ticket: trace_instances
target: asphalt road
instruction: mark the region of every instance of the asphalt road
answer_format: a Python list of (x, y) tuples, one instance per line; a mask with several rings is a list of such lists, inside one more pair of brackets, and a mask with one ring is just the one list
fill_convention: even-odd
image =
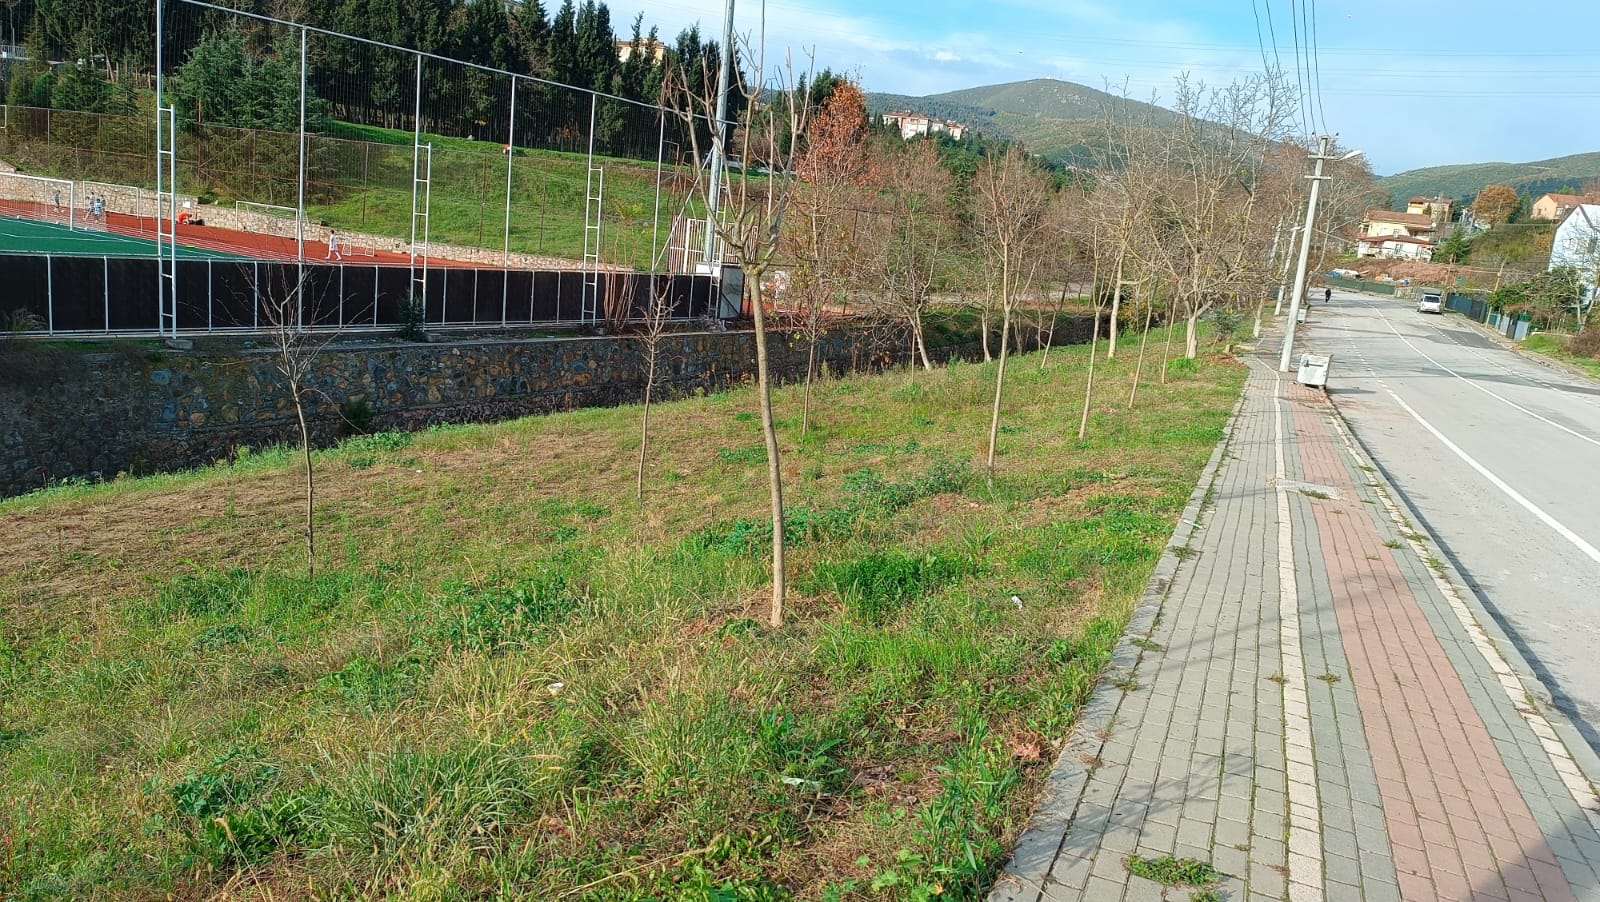
[(1414, 508), (1482, 602), (1524, 654), (1557, 703), (1600, 754), (1600, 385), (1522, 357), (1458, 316), (1419, 314), (1412, 303), (1352, 294), (1336, 295), (1331, 305), (1322, 304), (1319, 292), (1296, 349), (1332, 353), (1329, 394), (1360, 440)]

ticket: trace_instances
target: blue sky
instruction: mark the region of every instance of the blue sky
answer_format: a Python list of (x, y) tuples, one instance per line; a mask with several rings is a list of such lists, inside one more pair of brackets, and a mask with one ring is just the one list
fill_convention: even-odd
[[(1321, 106), (1315, 122), (1341, 134), (1342, 145), (1364, 149), (1380, 175), (1435, 164), (1499, 160), (1522, 162), (1600, 149), (1600, 3), (1571, 0), (1440, 0), (1419, 4), (1315, 0)], [(868, 90), (919, 95), (1030, 78), (1055, 77), (1097, 87), (1126, 81), (1133, 96), (1169, 98), (1174, 77), (1185, 71), (1214, 85), (1262, 68), (1262, 42), (1272, 58), (1269, 16), (1283, 70), (1293, 72), (1296, 58), (1291, 8), (1310, 9), (1313, 0), (1165, 0), (978, 0), (974, 2), (771, 0), (766, 5), (768, 54), (814, 46), (819, 66), (859, 73)], [(645, 21), (658, 23), (668, 37), (695, 20), (709, 33), (721, 31), (722, 0), (666, 0), (649, 4)], [(738, 0), (736, 23), (742, 34), (758, 30), (762, 9), (758, 0)], [(622, 24), (631, 19), (630, 3), (612, 1), (613, 14)]]

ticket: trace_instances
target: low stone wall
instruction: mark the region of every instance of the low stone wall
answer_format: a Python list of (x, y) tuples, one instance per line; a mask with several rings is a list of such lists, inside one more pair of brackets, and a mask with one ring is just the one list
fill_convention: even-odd
[[(67, 478), (109, 479), (122, 472), (140, 474), (183, 469), (227, 459), (241, 446), (256, 448), (297, 440), (293, 403), (266, 349), (222, 346), (191, 351), (152, 350), (147, 344), (129, 343), (95, 354), (17, 341), (0, 341), (0, 497), (21, 494)], [(368, 343), (331, 346), (318, 357), (312, 383), (312, 427), (319, 445), (337, 442), (344, 428), (342, 405), (369, 405), (378, 431), (409, 431), (446, 423), (486, 422), (577, 408), (635, 403), (642, 396), (644, 369), (642, 342), (630, 337), (474, 340), (420, 344)], [(659, 387), (663, 398), (723, 389), (748, 382), (755, 372), (754, 339), (750, 332), (674, 333), (664, 341)], [(831, 330), (819, 347), (819, 359), (835, 372), (864, 371), (907, 360), (904, 342), (876, 329)], [(801, 378), (806, 367), (806, 344), (801, 337), (775, 334), (771, 341), (773, 373), (780, 381)], [(1061, 319), (1053, 341), (1067, 345), (1089, 340), (1089, 318)], [(937, 359), (981, 356), (981, 347), (968, 343), (938, 349)]]

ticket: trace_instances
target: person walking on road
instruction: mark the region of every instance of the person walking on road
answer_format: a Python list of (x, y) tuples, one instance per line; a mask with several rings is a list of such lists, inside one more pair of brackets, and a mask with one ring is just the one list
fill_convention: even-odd
[(1326, 286), (1324, 293), (1324, 300), (1325, 304), (1331, 303), (1332, 291), (1331, 286)]

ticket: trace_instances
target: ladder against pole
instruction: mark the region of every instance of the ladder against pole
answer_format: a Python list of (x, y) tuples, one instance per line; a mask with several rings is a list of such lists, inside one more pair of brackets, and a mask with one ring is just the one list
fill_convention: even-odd
[(604, 167), (590, 166), (588, 176), (588, 195), (586, 201), (586, 219), (583, 264), (583, 284), (581, 316), (584, 321), (594, 322), (599, 320), (599, 283), (600, 261), (603, 244), (602, 226), (604, 197)]
[(176, 176), (176, 126), (175, 107), (160, 107), (157, 116), (157, 190), (155, 218), (159, 279), (159, 306), (158, 331), (176, 337), (178, 313), (176, 242), (177, 207)]
[(430, 247), (430, 226), (432, 143), (417, 145), (416, 152), (420, 158), (414, 177), (411, 249), (412, 291), (414, 303), (425, 304)]

